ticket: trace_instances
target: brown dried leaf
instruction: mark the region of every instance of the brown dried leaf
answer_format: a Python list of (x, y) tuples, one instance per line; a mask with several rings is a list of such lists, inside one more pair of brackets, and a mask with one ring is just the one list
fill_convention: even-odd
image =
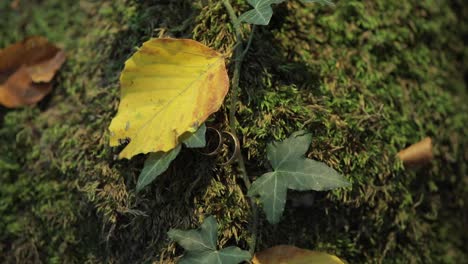
[(293, 246), (285, 245), (279, 245), (265, 250), (255, 254), (255, 255), (252, 261), (253, 264), (345, 264), (345, 262), (337, 257), (326, 253), (298, 248)]
[(433, 159), (432, 146), (432, 141), (430, 137), (427, 137), (422, 140), (398, 152), (397, 157), (401, 159), (404, 165), (410, 167), (424, 164), (429, 162)]
[(0, 50), (0, 104), (10, 108), (33, 104), (39, 101), (52, 90), (50, 82), (53, 78), (56, 72), (65, 61), (65, 53), (42, 37), (31, 37)]
[(15, 10), (18, 9), (18, 8), (20, 4), (20, 0), (14, 0), (10, 3), (10, 7)]

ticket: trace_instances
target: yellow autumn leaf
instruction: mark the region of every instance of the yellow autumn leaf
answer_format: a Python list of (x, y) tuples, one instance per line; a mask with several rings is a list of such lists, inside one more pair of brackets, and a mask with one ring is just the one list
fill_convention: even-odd
[(252, 261), (253, 264), (345, 264), (345, 262), (341, 260), (336, 256), (321, 252), (302, 249), (293, 246), (285, 245), (279, 245), (265, 250), (255, 254), (255, 255)]
[(119, 145), (121, 140), (125, 139), (131, 141), (120, 154), (118, 158), (129, 158), (140, 153), (156, 152), (161, 151), (166, 152), (179, 145), (179, 137), (187, 132), (193, 133), (210, 115), (219, 109), (229, 88), (229, 81), (224, 61), (224, 57), (219, 53), (194, 40), (184, 39), (150, 39), (126, 62), (120, 77), (121, 91), (121, 99), (117, 114), (112, 121), (109, 128), (111, 133), (110, 142), (111, 147)]

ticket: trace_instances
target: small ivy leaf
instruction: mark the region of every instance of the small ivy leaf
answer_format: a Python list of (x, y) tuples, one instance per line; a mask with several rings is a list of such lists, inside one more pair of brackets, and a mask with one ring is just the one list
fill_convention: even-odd
[(275, 171), (264, 174), (253, 183), (248, 192), (251, 196), (258, 195), (262, 204), (268, 221), (273, 224), (278, 223), (283, 212), (286, 201), (287, 189), (291, 189), (301, 191), (310, 190), (321, 191), (350, 186), (350, 184), (346, 179), (333, 169), (329, 167), (324, 163), (305, 158), (304, 155), (309, 147), (311, 142), (311, 134), (299, 131), (294, 133), (287, 139), (281, 142), (276, 142), (272, 143), (267, 146), (267, 156), (274, 170)]
[(194, 253), (187, 253), (179, 262), (179, 264), (191, 264), (195, 263), (210, 264), (237, 264), (241, 262), (249, 260), (252, 256), (246, 251), (241, 250), (237, 247), (230, 247), (217, 251), (206, 251)]
[(324, 5), (333, 5), (335, 4), (331, 1), (327, 0), (299, 0), (305, 4), (308, 3), (318, 3)]
[(206, 132), (206, 125), (204, 124), (202, 124), (197, 131), (190, 136), (190, 137), (183, 141), (184, 145), (189, 148), (202, 148), (206, 146), (206, 140), (205, 136)]
[(251, 24), (262, 25), (268, 25), (273, 14), (273, 11), (271, 5), (274, 4), (278, 4), (283, 2), (286, 0), (246, 0), (254, 9), (248, 11), (243, 14), (239, 17), (239, 22), (246, 22)]
[(180, 144), (175, 148), (167, 152), (163, 152), (151, 153), (145, 162), (144, 167), (139, 176), (136, 188), (138, 192), (157, 178), (161, 174), (166, 171), (172, 161), (176, 158), (180, 151), (181, 146)]
[[(243, 261), (247, 261), (251, 259), (251, 255), (248, 251), (242, 250), (238, 247), (230, 246), (219, 251), (219, 257), (221, 261), (221, 263), (226, 264), (235, 264), (239, 263)], [(217, 263), (219, 262), (214, 262)]]
[(8, 159), (4, 160), (0, 158), (0, 170), (6, 170), (4, 171), (11, 170), (16, 170), (20, 168), (19, 165), (9, 160)]
[[(172, 161), (176, 158), (180, 151), (181, 146), (180, 144), (175, 148), (166, 153), (160, 152), (150, 154), (145, 162), (144, 167), (142, 171), (139, 176), (137, 186), (137, 192), (138, 192), (157, 178), (161, 174), (166, 171)], [(206, 126), (204, 123), (195, 133), (190, 136), (182, 142), (189, 148), (200, 148), (206, 146), (206, 141), (205, 137), (206, 131)]]
[(274, 224), (278, 223), (283, 211), (286, 202), (287, 190), (287, 185), (285, 180), (278, 177), (278, 173), (272, 172), (263, 175), (252, 184), (248, 192), (248, 194), (252, 196), (256, 195), (260, 195), (260, 201), (262, 202), (264, 211), (267, 217), (267, 219), (270, 223)]
[[(273, 4), (279, 4), (287, 0), (246, 0), (254, 9), (248, 11), (243, 14), (239, 17), (239, 21), (257, 25), (268, 25), (270, 21), (273, 14), (273, 10), (271, 6)], [(306, 3), (316, 3), (333, 5), (332, 1), (326, 0), (301, 0), (301, 2)]]
[(217, 224), (216, 220), (213, 216), (209, 216), (202, 224), (199, 229), (184, 231), (185, 230), (171, 229), (168, 233), (169, 237), (176, 242), (182, 246), (185, 250), (190, 251), (206, 251), (208, 250), (212, 251), (216, 250), (217, 236)]
[(296, 131), (287, 139), (282, 142), (274, 142), (267, 145), (267, 156), (272, 166), (275, 170), (281, 167), (283, 163), (289, 160), (296, 160), (302, 158), (309, 148), (312, 138), (311, 134), (309, 134), (303, 131)]
[(194, 263), (213, 264), (236, 264), (241, 262), (251, 260), (250, 252), (242, 250), (237, 247), (229, 247), (219, 250), (216, 249), (217, 237), (217, 222), (213, 216), (209, 216), (202, 224), (199, 229), (185, 231), (176, 229), (172, 229), (168, 232), (168, 236), (179, 244), (187, 251), (182, 258), (179, 263), (184, 264)]

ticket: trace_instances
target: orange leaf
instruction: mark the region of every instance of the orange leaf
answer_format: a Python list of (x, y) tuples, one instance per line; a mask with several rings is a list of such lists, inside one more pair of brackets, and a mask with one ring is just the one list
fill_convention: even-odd
[(432, 141), (430, 137), (427, 137), (422, 140), (398, 152), (397, 156), (403, 161), (404, 165), (411, 167), (414, 166), (425, 164), (429, 162), (433, 159), (432, 146)]
[(33, 104), (39, 101), (51, 91), (51, 82), (56, 72), (61, 66), (65, 60), (65, 53), (42, 37), (31, 37), (0, 50), (0, 104), (10, 108)]
[(341, 260), (337, 257), (326, 253), (302, 249), (293, 246), (285, 245), (279, 245), (265, 250), (255, 254), (255, 255), (252, 261), (253, 264), (344, 264), (345, 262)]

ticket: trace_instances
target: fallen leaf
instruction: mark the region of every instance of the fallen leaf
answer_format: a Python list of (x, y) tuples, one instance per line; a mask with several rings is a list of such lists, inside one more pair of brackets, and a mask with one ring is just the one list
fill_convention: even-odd
[(299, 191), (312, 190), (318, 191), (329, 190), (340, 187), (347, 187), (351, 185), (344, 177), (324, 163), (303, 157), (311, 143), (312, 137), (310, 133), (306, 133), (302, 131), (299, 131), (294, 133), (288, 138), (281, 142), (275, 142), (267, 145), (267, 156), (274, 170), (264, 174), (254, 181), (248, 191), (249, 195), (254, 196), (258, 195), (262, 204), (268, 221), (273, 224), (278, 223), (283, 212), (286, 201), (287, 189), (291, 189)]
[(20, 4), (20, 0), (14, 0), (10, 3), (10, 7), (13, 9), (18, 9), (18, 8)]
[(427, 137), (422, 140), (398, 152), (397, 156), (402, 160), (404, 165), (409, 167), (414, 166), (421, 165), (429, 162), (433, 159), (432, 146), (432, 141), (430, 137)]
[(169, 230), (168, 235), (169, 237), (183, 247), (186, 251), (184, 255), (179, 262), (182, 264), (201, 263), (206, 264), (236, 264), (241, 262), (250, 260), (251, 256), (249, 252), (233, 246), (217, 250), (217, 224), (216, 219), (212, 216), (208, 216), (199, 229), (185, 231), (183, 230), (173, 229)]
[(111, 147), (119, 145), (119, 140), (129, 138), (130, 142), (119, 155), (120, 158), (130, 158), (136, 154), (162, 151), (167, 152), (176, 147), (180, 142), (179, 137), (187, 132), (194, 133), (210, 115), (219, 109), (228, 91), (229, 82), (223, 56), (219, 53), (194, 40), (184, 39), (151, 39), (145, 43), (126, 63), (120, 78), (121, 86), (121, 100), (117, 114), (112, 121), (109, 128), (111, 133), (110, 142)]
[(50, 83), (57, 71), (65, 61), (65, 53), (42, 37), (31, 37), (0, 50), (0, 104), (10, 108), (18, 107), (35, 103), (39, 101), (49, 93), (52, 87)]
[(285, 245), (279, 245), (265, 250), (255, 254), (255, 255), (252, 261), (253, 264), (345, 264), (345, 262), (333, 255), (321, 252), (302, 249), (293, 246)]

